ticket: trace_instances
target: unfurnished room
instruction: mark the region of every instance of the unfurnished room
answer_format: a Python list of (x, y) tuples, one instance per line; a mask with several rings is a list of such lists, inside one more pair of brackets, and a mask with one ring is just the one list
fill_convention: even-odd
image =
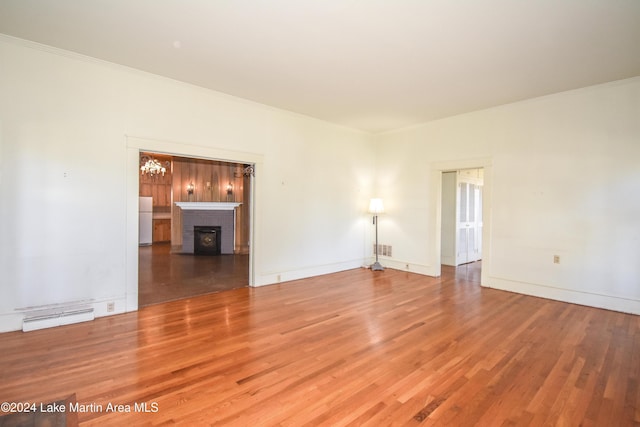
[(236, 426), (640, 426), (640, 0), (458, 0), (302, 0), (298, 1), (0, 0), (0, 425), (106, 426), (141, 425)]

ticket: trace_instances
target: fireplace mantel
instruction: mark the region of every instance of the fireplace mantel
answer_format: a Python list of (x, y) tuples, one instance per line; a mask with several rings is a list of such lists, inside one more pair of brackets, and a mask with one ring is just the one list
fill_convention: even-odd
[(183, 210), (233, 210), (241, 204), (237, 202), (175, 202), (175, 204)]
[(182, 228), (182, 253), (194, 253), (194, 247), (195, 227), (203, 226), (208, 227), (220, 227), (221, 231), (220, 254), (233, 254), (235, 249), (235, 239), (236, 209), (242, 203), (234, 202), (174, 202), (181, 210), (181, 225), (178, 226)]

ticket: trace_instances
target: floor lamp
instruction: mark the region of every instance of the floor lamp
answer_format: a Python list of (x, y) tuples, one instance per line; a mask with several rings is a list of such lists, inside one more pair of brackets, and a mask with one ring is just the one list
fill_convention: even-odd
[(378, 244), (378, 214), (383, 213), (384, 209), (382, 199), (378, 198), (372, 198), (370, 201), (369, 212), (373, 214), (373, 222), (375, 225), (375, 252), (376, 258), (375, 263), (370, 266), (371, 270), (376, 271), (383, 271), (384, 267), (379, 263), (378, 258), (379, 247)]

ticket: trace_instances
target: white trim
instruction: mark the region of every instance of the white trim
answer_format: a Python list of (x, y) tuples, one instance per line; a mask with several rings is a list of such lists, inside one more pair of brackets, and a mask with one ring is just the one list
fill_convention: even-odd
[(364, 267), (366, 259), (355, 259), (353, 260), (300, 268), (291, 270), (276, 271), (262, 272), (256, 279), (256, 286), (263, 286), (276, 284), (289, 281), (297, 280), (354, 269)]
[(237, 202), (174, 202), (177, 206), (184, 210), (233, 210), (242, 204)]
[(610, 295), (560, 288), (556, 287), (489, 276), (483, 286), (500, 290), (564, 302), (606, 309), (615, 311), (640, 315), (640, 300)]
[[(385, 268), (413, 273), (431, 277), (440, 277), (440, 268), (434, 268), (434, 266), (430, 265), (414, 263), (380, 256), (379, 259), (380, 264)], [(376, 259), (372, 257), (370, 264)]]
[(189, 87), (208, 92), (219, 98), (242, 104), (247, 105), (264, 110), (301, 118), (326, 125), (356, 134), (368, 136), (374, 133), (358, 129), (341, 124), (329, 121), (308, 115), (280, 108), (238, 96), (226, 93), (207, 87), (161, 75), (124, 65), (53, 46), (21, 38), (0, 33), (0, 41), (9, 44), (31, 49), (74, 60), (106, 67), (116, 71), (125, 72), (161, 81), (180, 86)]
[[(138, 207), (139, 187), (139, 152), (146, 151), (186, 157), (216, 160), (254, 165), (256, 177), (259, 177), (262, 172), (263, 155), (255, 153), (250, 153), (164, 140), (125, 135), (126, 157), (126, 215), (127, 219), (126, 258), (126, 312), (138, 310)], [(259, 242), (255, 242), (260, 234), (254, 228), (259, 226), (259, 221), (256, 221), (256, 212), (261, 200), (260, 193), (262, 187), (253, 185), (252, 188), (250, 212), (251, 223), (249, 259), (249, 286), (256, 286), (255, 270), (260, 264), (261, 256)]]
[(431, 258), (427, 263), (432, 266), (433, 275), (437, 277), (441, 276), (441, 246), (442, 172), (480, 168), (484, 169), (483, 198), (482, 256), (481, 286), (485, 286), (491, 267), (491, 218), (493, 170), (491, 158), (478, 158), (436, 162), (431, 163), (431, 175), (430, 204), (435, 210), (435, 221), (429, 225), (432, 235), (436, 237), (431, 242)]

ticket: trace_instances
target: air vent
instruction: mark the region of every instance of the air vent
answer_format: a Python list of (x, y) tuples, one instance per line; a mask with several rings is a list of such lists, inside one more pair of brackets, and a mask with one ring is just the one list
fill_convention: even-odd
[(81, 307), (77, 306), (71, 307), (60, 307), (55, 309), (34, 311), (25, 313), (25, 317), (23, 320), (23, 331), (25, 332), (52, 327), (65, 325), (93, 320), (95, 317), (93, 308), (88, 306)]
[[(377, 248), (377, 253), (379, 256), (383, 256), (392, 257), (392, 246), (390, 245), (383, 245), (379, 244)], [(373, 255), (376, 255), (376, 246), (377, 245), (373, 244)]]

